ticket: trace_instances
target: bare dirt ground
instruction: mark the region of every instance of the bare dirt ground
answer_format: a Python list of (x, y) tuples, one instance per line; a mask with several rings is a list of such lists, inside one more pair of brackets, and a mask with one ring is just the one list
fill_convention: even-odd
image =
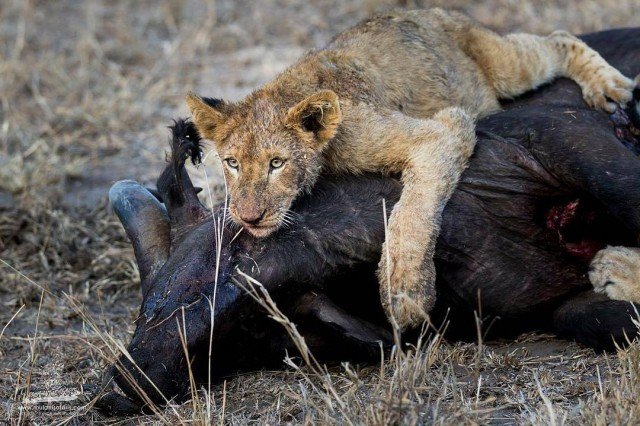
[[(327, 375), (288, 369), (250, 373), (213, 386), (210, 393), (180, 406), (171, 406), (155, 415), (124, 419), (104, 419), (78, 396), (82, 383), (95, 382), (113, 357), (113, 344), (105, 334), (126, 345), (140, 300), (132, 251), (116, 219), (107, 211), (106, 192), (114, 181), (130, 177), (151, 184), (162, 168), (170, 119), (187, 114), (181, 98), (188, 89), (236, 100), (274, 75), (307, 49), (320, 46), (334, 34), (375, 11), (396, 7), (445, 6), (460, 9), (500, 32), (521, 31), (544, 33), (563, 28), (578, 33), (615, 27), (640, 25), (640, 0), (456, 0), (446, 1), (320, 0), (316, 1), (114, 0), (2, 0), (0, 10), (0, 423), (20, 424), (79, 423), (315, 423), (637, 423), (640, 416), (640, 346), (635, 344), (617, 354), (599, 355), (573, 344), (540, 335), (524, 335), (516, 341), (476, 343), (426, 342), (416, 351), (373, 366), (331, 366)], [(209, 185), (219, 187), (213, 159), (209, 168)]]

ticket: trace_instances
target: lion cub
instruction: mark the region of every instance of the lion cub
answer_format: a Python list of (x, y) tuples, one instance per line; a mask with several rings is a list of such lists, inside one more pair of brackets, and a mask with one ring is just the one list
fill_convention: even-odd
[(186, 99), (195, 124), (202, 136), (213, 141), (223, 164), (229, 192), (229, 210), (233, 220), (256, 237), (266, 237), (292, 218), (288, 211), (295, 197), (312, 187), (321, 170), (336, 173), (401, 172), (404, 190), (389, 219), (388, 232), (378, 272), (382, 302), (388, 315), (402, 328), (423, 322), (435, 301), (433, 254), (443, 209), (474, 149), (475, 139), (473, 119), (499, 109), (498, 99), (517, 96), (559, 76), (570, 77), (581, 86), (586, 103), (610, 111), (631, 100), (634, 84), (584, 43), (566, 32), (555, 32), (547, 37), (525, 34), (498, 35), (458, 13), (433, 9), (384, 13), (346, 30), (321, 50), (309, 52), (294, 65), (237, 104), (190, 95)]

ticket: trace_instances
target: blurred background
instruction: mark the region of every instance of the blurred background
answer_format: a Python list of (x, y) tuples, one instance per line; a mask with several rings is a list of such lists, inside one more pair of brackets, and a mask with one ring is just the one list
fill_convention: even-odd
[[(545, 34), (559, 28), (578, 33), (640, 24), (640, 0), (436, 0), (432, 1), (392, 0), (327, 0), (305, 1), (281, 0), (103, 0), (3, 0), (0, 4), (0, 194), (0, 206), (9, 207), (27, 198), (59, 197), (65, 205), (93, 207), (103, 197), (110, 182), (125, 177), (152, 180), (158, 173), (166, 143), (166, 127), (172, 118), (186, 114), (182, 96), (191, 88), (209, 96), (237, 99), (271, 78), (309, 48), (320, 47), (338, 32), (377, 11), (395, 7), (418, 7), (441, 6), (462, 10), (480, 22), (500, 32), (523, 31)], [(63, 192), (50, 195), (53, 188)]]
[[(102, 363), (95, 350), (103, 343), (89, 330), (73, 304), (80, 306), (104, 329), (126, 342), (138, 309), (137, 273), (131, 250), (118, 224), (107, 209), (106, 196), (110, 184), (129, 177), (152, 185), (163, 167), (171, 119), (188, 114), (182, 98), (189, 89), (208, 96), (237, 100), (271, 78), (308, 49), (321, 46), (335, 34), (375, 12), (395, 7), (446, 7), (461, 10), (497, 32), (523, 31), (544, 34), (560, 28), (577, 34), (616, 27), (640, 25), (640, 0), (309, 0), (305, 1), (277, 0), (0, 0), (0, 330), (0, 403), (30, 392), (31, 382), (44, 385), (60, 381), (60, 376), (75, 384), (99, 375)], [(215, 189), (219, 186), (213, 154), (210, 159), (209, 182)], [(36, 344), (24, 338), (38, 334), (57, 337), (43, 338)]]

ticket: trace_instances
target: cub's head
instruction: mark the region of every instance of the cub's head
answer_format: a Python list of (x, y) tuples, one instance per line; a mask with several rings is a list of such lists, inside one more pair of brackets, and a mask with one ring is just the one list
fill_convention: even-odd
[(252, 96), (237, 105), (189, 94), (186, 98), (193, 120), (201, 136), (214, 142), (218, 154), (222, 160), (229, 196), (229, 211), (232, 219), (257, 237), (266, 237), (291, 218), (288, 212), (294, 199), (313, 185), (320, 171), (322, 160), (322, 151), (329, 140), (333, 138), (341, 121), (341, 112), (337, 95), (331, 91), (320, 91), (290, 106), (277, 105), (267, 97)]

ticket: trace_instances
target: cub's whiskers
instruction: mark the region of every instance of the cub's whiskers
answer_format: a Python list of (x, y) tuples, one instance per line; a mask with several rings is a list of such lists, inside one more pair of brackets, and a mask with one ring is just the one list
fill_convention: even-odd
[(296, 222), (300, 215), (288, 209), (283, 212), (283, 213), (280, 220), (281, 224), (287, 227), (293, 226)]

